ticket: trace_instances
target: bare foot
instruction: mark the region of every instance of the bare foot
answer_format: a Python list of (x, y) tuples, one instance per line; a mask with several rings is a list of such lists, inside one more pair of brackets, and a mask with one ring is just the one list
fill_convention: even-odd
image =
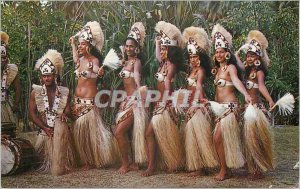
[(249, 179), (253, 181), (255, 180), (262, 179), (263, 178), (263, 174), (260, 172), (256, 172), (254, 173), (249, 175), (248, 178)]
[(147, 170), (142, 173), (142, 176), (146, 177), (150, 176), (154, 174), (154, 170), (153, 169), (149, 169), (149, 167)]
[(131, 163), (129, 167), (130, 171), (135, 171), (139, 170), (139, 165), (136, 163), (132, 163), (132, 165)]
[(218, 175), (215, 176), (215, 180), (218, 181), (222, 181), (229, 178), (230, 176), (227, 174), (226, 174), (225, 170), (224, 172), (222, 171), (223, 172), (220, 171)]
[(201, 174), (201, 171), (200, 171), (195, 171), (188, 173), (187, 177), (188, 176), (189, 177), (195, 177), (203, 174)]
[(120, 174), (124, 174), (128, 172), (130, 169), (128, 165), (124, 166), (122, 165), (118, 170), (117, 172)]

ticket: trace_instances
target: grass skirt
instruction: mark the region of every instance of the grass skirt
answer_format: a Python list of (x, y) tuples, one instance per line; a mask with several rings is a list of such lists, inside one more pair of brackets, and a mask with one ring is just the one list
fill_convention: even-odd
[[(118, 155), (116, 147), (116, 142), (113, 137), (112, 133), (105, 127), (102, 121), (99, 109), (94, 106), (89, 112), (79, 117), (75, 122), (73, 131), (76, 149), (81, 161), (85, 165), (94, 166), (98, 168), (114, 164), (118, 159)], [(75, 104), (75, 108), (79, 108), (85, 105), (79, 104)]]
[[(204, 167), (213, 167), (218, 166), (217, 155), (213, 144), (212, 133), (212, 128), (209, 115), (205, 108), (206, 107), (200, 107), (204, 110), (204, 114), (200, 108), (196, 110), (196, 111), (189, 121), (187, 121), (184, 131), (185, 135), (185, 144), (186, 164), (187, 170), (192, 171), (199, 170)], [(188, 115), (191, 110), (191, 108), (189, 108)]]
[(272, 135), (269, 126), (270, 124), (266, 116), (262, 110), (256, 106), (254, 106), (257, 116), (256, 120), (249, 120), (245, 118), (244, 123), (244, 132), (245, 150), (247, 165), (250, 173), (253, 173), (258, 170), (264, 172), (270, 170), (274, 168), (273, 160), (272, 143)]
[(184, 152), (183, 145), (181, 140), (182, 138), (176, 124), (172, 118), (168, 108), (164, 108), (159, 114), (155, 114), (152, 118), (151, 123), (152, 124), (156, 140), (159, 148), (159, 152), (162, 158), (163, 163), (168, 169), (173, 171), (178, 169), (184, 167)]
[(221, 127), (222, 139), (225, 156), (226, 163), (227, 167), (232, 168), (238, 168), (243, 167), (245, 163), (245, 159), (243, 154), (242, 151), (241, 136), (241, 132), (240, 127), (235, 114), (237, 114), (236, 110), (232, 109), (234, 110), (227, 109), (221, 117), (219, 124), (216, 127), (214, 131), (216, 131), (218, 127)]
[(36, 143), (35, 148), (41, 159), (41, 165), (37, 171), (46, 172), (52, 171), (50, 172), (54, 175), (60, 175), (70, 170), (76, 166), (76, 161), (75, 152), (73, 146), (72, 138), (71, 133), (67, 124), (63, 122), (56, 118), (55, 123), (54, 133), (52, 138), (49, 138), (43, 130), (38, 136)]

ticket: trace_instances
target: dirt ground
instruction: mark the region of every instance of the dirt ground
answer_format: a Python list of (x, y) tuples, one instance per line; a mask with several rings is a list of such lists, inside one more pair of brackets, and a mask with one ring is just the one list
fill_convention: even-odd
[(5, 188), (17, 188), (24, 187), (37, 188), (70, 187), (74, 188), (81, 187), (125, 187), (129, 188), (156, 187), (166, 187), (170, 188), (183, 187), (224, 188), (228, 187), (241, 188), (299, 188), (299, 169), (294, 170), (293, 167), (299, 160), (299, 127), (295, 126), (274, 127), (275, 141), (275, 149), (276, 167), (274, 171), (266, 173), (264, 178), (257, 181), (251, 181), (247, 179), (247, 172), (243, 169), (233, 170), (233, 177), (224, 181), (220, 182), (215, 181), (213, 177), (217, 171), (211, 171), (208, 176), (200, 176), (193, 178), (187, 177), (185, 172), (170, 174), (162, 172), (158, 172), (153, 176), (144, 178), (140, 175), (142, 171), (130, 172), (124, 175), (117, 174), (115, 168), (105, 169), (94, 169), (86, 171), (78, 170), (62, 176), (56, 177), (49, 174), (41, 174), (31, 171), (17, 175), (5, 177), (1, 177), (1, 186)]

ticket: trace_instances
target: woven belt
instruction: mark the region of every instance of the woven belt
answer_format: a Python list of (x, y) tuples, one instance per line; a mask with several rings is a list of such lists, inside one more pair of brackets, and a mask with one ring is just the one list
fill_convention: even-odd
[(94, 105), (94, 99), (88, 98), (84, 98), (74, 97), (73, 102), (73, 103), (78, 104), (93, 105)]

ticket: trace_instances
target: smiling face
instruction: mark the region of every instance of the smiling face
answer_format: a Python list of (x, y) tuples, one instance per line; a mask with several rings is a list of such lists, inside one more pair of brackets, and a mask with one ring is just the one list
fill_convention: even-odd
[(80, 39), (79, 38), (78, 51), (79, 55), (83, 55), (84, 56), (88, 54), (88, 51), (87, 50), (89, 46), (89, 44), (86, 40)]
[(199, 55), (189, 55), (189, 61), (192, 67), (198, 67), (200, 62), (200, 58)]
[(223, 48), (217, 48), (215, 52), (215, 58), (218, 62), (222, 63), (226, 61), (225, 57), (226, 53), (226, 50)]
[(167, 46), (162, 45), (160, 49), (160, 53), (161, 57), (162, 60), (166, 60), (167, 58), (167, 54), (168, 50)]
[(246, 56), (246, 61), (251, 67), (259, 58), (259, 56), (252, 52), (248, 52)]
[(134, 41), (131, 39), (127, 39), (125, 45), (125, 52), (129, 58), (130, 57), (136, 56), (136, 48), (138, 48), (136, 45), (135, 41)]
[(44, 85), (45, 83), (45, 86), (51, 86), (55, 84), (55, 74), (47, 74), (49, 75), (44, 75), (40, 76), (42, 77), (42, 81)]

